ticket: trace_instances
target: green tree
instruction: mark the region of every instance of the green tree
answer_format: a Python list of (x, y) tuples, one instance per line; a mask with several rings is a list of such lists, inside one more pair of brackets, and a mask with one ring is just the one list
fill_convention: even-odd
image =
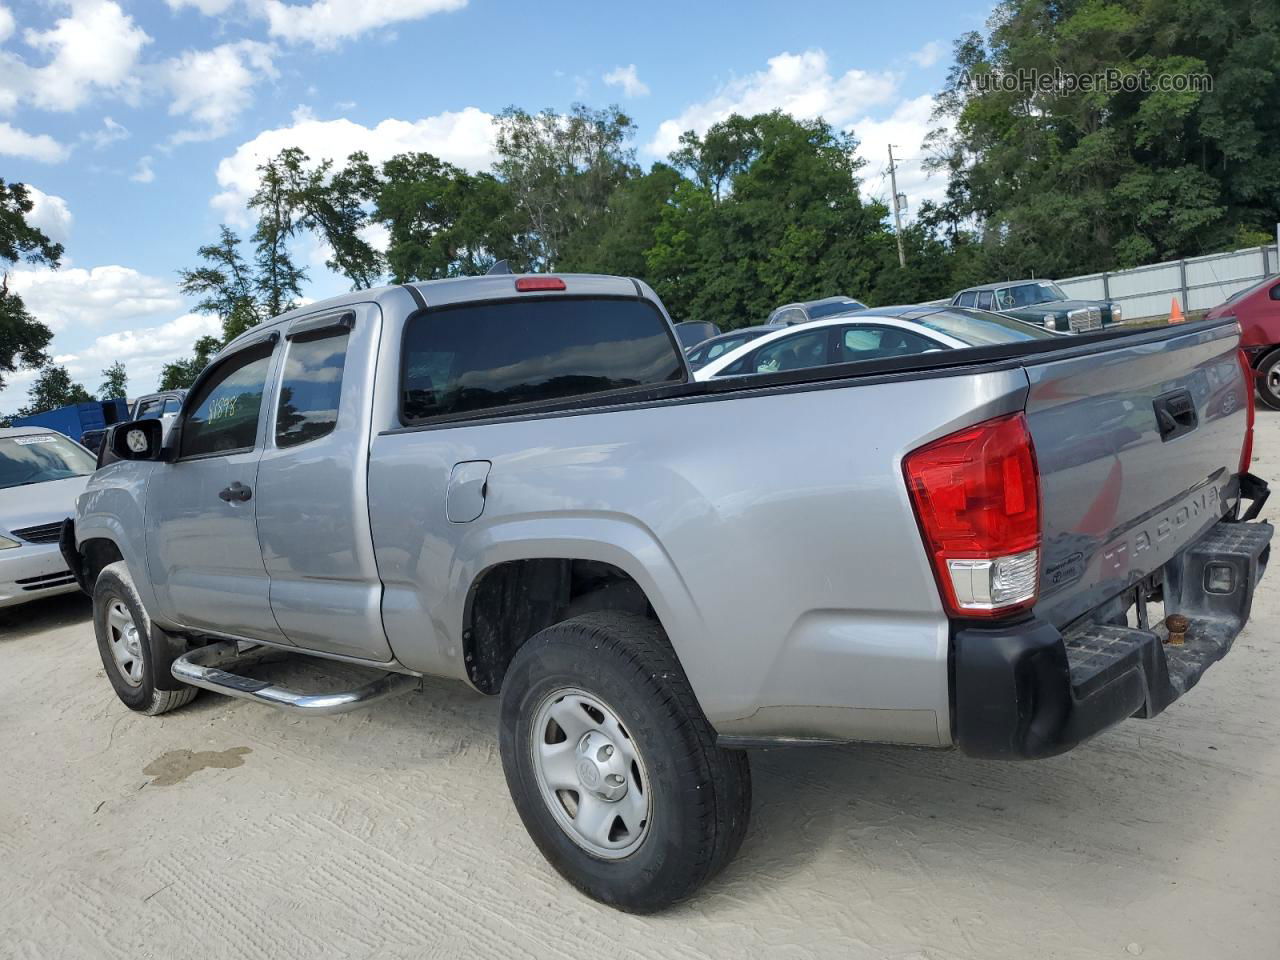
[(371, 220), (388, 230), (386, 261), (393, 283), (482, 274), (498, 259), (508, 259), (522, 267), (522, 252), (516, 240), (515, 208), (510, 188), (488, 173), (472, 174), (424, 152), (396, 155), (375, 171), (364, 154), (354, 154), (335, 178), (336, 183), (348, 182), (362, 184), (365, 199), (372, 204)]
[(158, 390), (188, 389), (212, 358), (224, 344), (215, 337), (205, 336), (195, 342), (192, 356), (174, 361), (164, 365), (161, 372)]
[[(951, 182), (940, 222), (951, 225), (951, 242), (967, 223), (989, 278), (1020, 274), (1069, 275), (1215, 251), (1270, 234), (1280, 213), (1280, 97), (1280, 7), (1272, 0), (1224, 0), (1211, 4), (1161, 0), (1004, 0), (992, 14), (987, 35), (968, 33), (956, 41), (954, 65), (937, 103), (937, 118), (950, 123), (930, 135), (935, 167), (947, 172)], [(1080, 90), (1068, 93), (979, 88), (977, 80), (987, 74), (1014, 75), (1023, 70), (1051, 71), (1055, 66), (1070, 74), (1095, 76), (1112, 69), (1123, 75), (1173, 76), (1199, 73), (1211, 76), (1211, 90)]]
[(73, 404), (92, 401), (95, 399), (81, 384), (74, 382), (65, 367), (48, 362), (40, 370), (28, 393), (28, 405), (18, 410), (17, 416), (24, 417)]
[(34, 205), (26, 186), (20, 183), (7, 183), (0, 178), (0, 390), (4, 386), (6, 374), (11, 374), (20, 368), (38, 367), (47, 360), (44, 350), (52, 339), (52, 332), (28, 312), (22, 299), (9, 285), (9, 268), (21, 261), (57, 268), (64, 249), (26, 221)]
[(678, 319), (710, 320), (726, 328), (760, 323), (778, 303), (839, 294), (868, 297), (882, 271), (897, 268), (892, 237), (885, 227), (885, 205), (860, 198), (855, 139), (838, 132), (821, 120), (801, 121), (776, 111), (747, 118), (735, 116), (711, 127), (702, 137), (687, 132), (670, 160), (687, 174), (662, 208), (654, 243), (646, 252), (647, 277)]
[(609, 201), (620, 183), (638, 173), (633, 150), (625, 145), (635, 131), (635, 123), (615, 105), (598, 111), (576, 103), (566, 115), (547, 110), (534, 114), (511, 106), (496, 118), (498, 158), (493, 171), (506, 184), (514, 200), (518, 241), (529, 268), (548, 271), (558, 269), (569, 237), (580, 236), (580, 242), (590, 243), (609, 215)]
[(103, 381), (98, 390), (98, 399), (105, 401), (113, 399), (127, 397), (128, 378), (126, 368), (122, 362), (116, 361), (102, 371)]
[(179, 271), (180, 289), (186, 295), (199, 298), (194, 310), (217, 316), (222, 324), (223, 342), (227, 342), (269, 316), (267, 304), (259, 299), (262, 285), (253, 265), (246, 262), (240, 252), (240, 240), (234, 232), (224, 225), (219, 227), (219, 241), (198, 248), (197, 255), (205, 262), (192, 269)]
[(258, 188), (248, 201), (249, 208), (257, 213), (257, 224), (251, 238), (255, 249), (254, 264), (256, 271), (253, 290), (266, 317), (273, 317), (292, 309), (301, 293), (301, 285), (306, 279), (305, 271), (294, 263), (289, 250), (289, 242), (299, 228), (296, 185), (291, 164), (301, 152), (287, 150), (258, 168), (260, 179)]

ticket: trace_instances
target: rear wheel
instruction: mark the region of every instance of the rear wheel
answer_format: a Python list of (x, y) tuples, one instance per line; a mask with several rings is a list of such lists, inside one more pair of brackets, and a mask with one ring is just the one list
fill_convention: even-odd
[(640, 616), (600, 611), (573, 618), (538, 633), (518, 651), (503, 681), (500, 742), (505, 774), (516, 808), (536, 845), (556, 870), (591, 898), (627, 910), (650, 913), (687, 897), (712, 877), (734, 856), (745, 834), (750, 806), (750, 777), (745, 753), (721, 750), (659, 625)]
[(1280, 410), (1280, 350), (1276, 350), (1263, 359), (1262, 363), (1257, 367), (1257, 396), (1269, 409)]
[(124, 562), (120, 561), (108, 565), (98, 574), (93, 593), (93, 613), (96, 638), (105, 671), (119, 699), (131, 709), (149, 715), (159, 715), (189, 703), (197, 695), (197, 688), (186, 686), (176, 690), (157, 689), (158, 671), (169, 671), (171, 662), (158, 663), (150, 640), (152, 625)]

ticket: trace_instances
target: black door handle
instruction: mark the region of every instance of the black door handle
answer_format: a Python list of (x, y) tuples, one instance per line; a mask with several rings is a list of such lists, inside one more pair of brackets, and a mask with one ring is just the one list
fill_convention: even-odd
[(1184, 389), (1169, 392), (1153, 399), (1153, 406), (1158, 428), (1162, 441), (1167, 441), (1190, 432), (1198, 427), (1198, 417), (1194, 401), (1189, 391)]
[(250, 500), (252, 496), (252, 492), (250, 488), (237, 481), (226, 488), (219, 492), (219, 497), (226, 502), (246, 502)]

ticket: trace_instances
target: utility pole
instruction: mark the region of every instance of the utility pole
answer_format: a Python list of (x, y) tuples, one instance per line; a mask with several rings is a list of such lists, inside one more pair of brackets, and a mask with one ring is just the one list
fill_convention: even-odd
[(900, 199), (896, 183), (896, 168), (892, 150), (892, 144), (888, 144), (888, 150), (890, 167), (891, 185), (893, 196), (893, 208), (895, 220), (897, 245), (900, 267), (905, 268), (906, 264), (902, 235), (902, 227)]

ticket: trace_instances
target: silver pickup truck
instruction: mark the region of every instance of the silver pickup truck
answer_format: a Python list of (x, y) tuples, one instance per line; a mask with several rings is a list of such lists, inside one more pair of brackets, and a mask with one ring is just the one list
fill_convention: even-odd
[[(200, 688), (314, 715), (347, 710), (416, 686), (423, 675), (454, 678), (501, 699), (500, 751), (513, 800), (534, 841), (554, 867), (589, 896), (631, 911), (657, 910), (694, 892), (736, 853), (752, 801), (746, 747), (864, 740), (959, 750), (981, 758), (1036, 758), (1060, 753), (1126, 718), (1158, 715), (1227, 652), (1244, 623), (1267, 559), (1272, 526), (1255, 520), (1268, 488), (1249, 473), (1253, 399), (1232, 321), (939, 352), (699, 383), (692, 380), (662, 304), (643, 282), (605, 276), (500, 276), (390, 286), (314, 304), (256, 327), (230, 344), (195, 382), (168, 437), (154, 419), (118, 425), (61, 541), (69, 565), (94, 601), (94, 628), (108, 678), (128, 708), (155, 715), (187, 703)], [(315, 695), (253, 678), (253, 658), (280, 649), (374, 669), (368, 684)]]

